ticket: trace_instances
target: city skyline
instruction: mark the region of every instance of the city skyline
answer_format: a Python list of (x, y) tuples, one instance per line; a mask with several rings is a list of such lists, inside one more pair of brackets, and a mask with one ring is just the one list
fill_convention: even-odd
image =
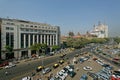
[(84, 34), (92, 29), (93, 29), (93, 25), (98, 23), (100, 21), (103, 23), (107, 24), (109, 29), (109, 36), (118, 36), (120, 35), (119, 31), (120, 29), (119, 25), (120, 27), (119, 19), (120, 21), (120, 9), (119, 11), (120, 5), (119, 6), (120, 1), (118, 0), (114, 0), (116, 1), (111, 0), (107, 1), (103, 0), (90, 0), (92, 1), (84, 0), (71, 0), (67, 1), (63, 0), (35, 0), (27, 1), (22, 0), (18, 1), (14, 0), (8, 1), (10, 0), (0, 0), (0, 8), (1, 14), (0, 12), (0, 17), (5, 18), (9, 17), (9, 18), (26, 20), (35, 22), (46, 23), (54, 25), (60, 26), (62, 35), (66, 35), (69, 31), (77, 32), (75, 33), (79, 32), (82, 34)]

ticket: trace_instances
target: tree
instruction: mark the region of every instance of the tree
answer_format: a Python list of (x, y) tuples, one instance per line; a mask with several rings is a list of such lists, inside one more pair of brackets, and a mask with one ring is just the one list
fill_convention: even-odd
[(39, 55), (39, 51), (41, 48), (41, 44), (35, 44), (31, 46), (30, 47), (31, 50), (35, 50), (37, 55)]
[(120, 43), (120, 38), (119, 37), (115, 37), (114, 40), (115, 42)]
[(12, 47), (8, 45), (6, 45), (5, 48), (9, 56), (7, 57), (12, 58), (11, 55), (13, 51), (13, 47)]
[(41, 48), (42, 54), (45, 54), (46, 49), (48, 48), (47, 44), (41, 44)]
[(56, 45), (52, 46), (52, 51), (58, 50), (60, 47)]

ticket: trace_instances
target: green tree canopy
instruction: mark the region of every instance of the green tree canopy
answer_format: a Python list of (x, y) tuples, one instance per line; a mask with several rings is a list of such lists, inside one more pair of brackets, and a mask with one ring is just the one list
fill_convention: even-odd
[(58, 50), (60, 47), (60, 46), (55, 45), (53, 46), (52, 47), (52, 51)]

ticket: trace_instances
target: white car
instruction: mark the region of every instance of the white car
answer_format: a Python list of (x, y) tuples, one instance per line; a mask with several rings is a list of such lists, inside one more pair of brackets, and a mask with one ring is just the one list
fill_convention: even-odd
[(58, 72), (57, 75), (59, 77), (63, 80), (65, 80), (66, 76), (61, 72)]
[(86, 66), (82, 68), (85, 70), (92, 70), (92, 67)]
[(5, 66), (5, 69), (12, 68), (10, 67), (15, 67), (17, 65), (13, 64), (12, 64)]
[(70, 66), (66, 66), (65, 69), (66, 67), (69, 71), (73, 71), (72, 67), (71, 69)]
[(6, 67), (5, 65), (5, 69), (7, 69), (11, 67), (12, 66), (7, 65)]
[(22, 78), (22, 80), (31, 80), (31, 77), (27, 76), (27, 77)]
[(60, 72), (61, 72), (67, 77), (68, 76), (67, 72), (64, 72), (66, 71), (62, 69)]
[(104, 65), (104, 62), (101, 60), (96, 60), (97, 63), (101, 65)]

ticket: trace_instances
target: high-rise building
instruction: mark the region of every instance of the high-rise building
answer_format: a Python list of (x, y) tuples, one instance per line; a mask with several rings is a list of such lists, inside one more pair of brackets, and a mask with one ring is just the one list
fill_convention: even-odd
[(95, 37), (102, 38), (107, 38), (108, 36), (108, 26), (99, 22), (98, 25), (94, 25), (94, 27), (92, 31), (91, 30), (90, 35), (97, 36)]
[(53, 26), (49, 24), (44, 23), (40, 23), (28, 21), (23, 20), (13, 19), (0, 18), (0, 44), (1, 42), (0, 49), (1, 53), (0, 55), (2, 59), (5, 59), (9, 57), (9, 56), (6, 52), (5, 46), (7, 45), (11, 47), (13, 47), (13, 54), (12, 52), (13, 57), (18, 58), (25, 57), (25, 56), (29, 57), (33, 54), (32, 50), (29, 49), (30, 46), (36, 43), (47, 44), (48, 46), (59, 45), (60, 45), (60, 27), (58, 26)]

